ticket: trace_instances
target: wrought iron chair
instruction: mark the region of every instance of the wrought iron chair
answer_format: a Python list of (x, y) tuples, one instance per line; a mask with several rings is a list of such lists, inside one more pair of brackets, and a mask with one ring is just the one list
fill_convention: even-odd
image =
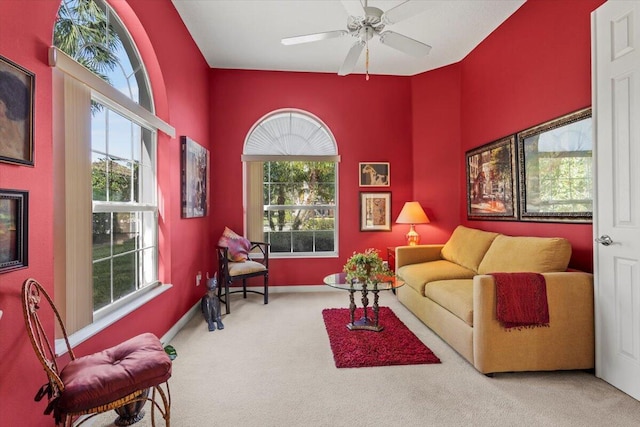
[[(151, 401), (151, 424), (155, 427), (155, 409), (157, 408), (165, 421), (166, 426), (170, 426), (170, 394), (168, 380), (171, 375), (172, 362), (156, 336), (150, 333), (144, 333), (103, 351), (82, 357), (76, 357), (70, 345), (64, 324), (50, 296), (36, 280), (28, 279), (23, 283), (22, 294), (23, 313), (28, 334), (34, 350), (48, 377), (48, 381), (36, 394), (35, 400), (39, 401), (47, 394), (48, 404), (44, 413), (49, 416), (52, 412), (57, 426), (72, 426), (81, 415), (89, 415), (80, 421), (79, 425), (96, 415), (114, 409), (121, 409), (136, 402)], [(55, 342), (47, 337), (42, 321), (46, 324), (54, 315), (64, 339), (70, 359), (69, 363), (60, 370), (58, 366), (58, 358), (52, 345)], [(160, 395), (162, 406), (156, 400), (156, 395)], [(152, 388), (152, 398), (147, 396)]]
[[(222, 286), (218, 286), (218, 295), (221, 301), (225, 303), (225, 310), (226, 314), (230, 314), (230, 303), (229, 296), (230, 294), (242, 292), (245, 299), (248, 292), (259, 294), (264, 296), (264, 304), (268, 304), (268, 284), (269, 262), (269, 243), (252, 241), (250, 244), (249, 259), (243, 262), (234, 262), (229, 260), (229, 249), (224, 246), (217, 246), (218, 260), (218, 276), (224, 285), (224, 294), (222, 294)], [(263, 276), (264, 287), (262, 292), (255, 290), (247, 289), (246, 280), (249, 278)], [(242, 280), (242, 289), (234, 290), (230, 290), (232, 282)]]

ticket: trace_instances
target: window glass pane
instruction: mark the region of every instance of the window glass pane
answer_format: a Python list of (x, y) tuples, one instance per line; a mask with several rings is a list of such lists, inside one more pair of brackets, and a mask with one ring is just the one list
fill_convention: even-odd
[(111, 267), (111, 258), (104, 261), (93, 263), (93, 306), (94, 311), (104, 307), (111, 303)]
[[(263, 169), (263, 189), (265, 197), (264, 232), (270, 236), (272, 252), (312, 253), (318, 251), (335, 251), (335, 220), (334, 216), (336, 195), (335, 179), (336, 163), (330, 162), (277, 161), (279, 162), (265, 162)], [(322, 230), (320, 249), (318, 250), (315, 230)]]
[(108, 153), (113, 157), (117, 157), (123, 159), (132, 159), (133, 155), (133, 149), (132, 144), (136, 136), (138, 141), (140, 140), (139, 126), (133, 124), (131, 121), (112, 111), (108, 111)]
[(320, 231), (315, 233), (315, 252), (330, 252), (334, 250), (334, 231)]
[(111, 201), (126, 202), (131, 201), (132, 172), (132, 168), (130, 163), (123, 161), (115, 161), (112, 159), (109, 163), (109, 200)]
[(93, 111), (91, 117), (91, 136), (92, 150), (102, 153), (107, 153), (107, 144), (106, 146), (107, 138), (106, 130), (107, 122), (107, 109), (100, 104), (95, 103), (96, 107)]
[(93, 152), (92, 157), (92, 182), (93, 200), (100, 201), (107, 201), (107, 186), (108, 166), (108, 162), (105, 156)]
[(93, 261), (107, 258), (111, 256), (111, 213), (94, 213), (93, 216), (92, 226), (93, 232), (92, 234), (93, 238)]
[(296, 252), (314, 252), (313, 232), (295, 232), (297, 233), (292, 233), (292, 237), (293, 251)]
[(113, 214), (113, 251), (114, 255), (126, 252), (135, 251), (138, 247), (137, 240), (139, 236), (138, 230), (138, 225), (136, 220), (137, 214), (133, 213), (126, 213), (118, 212)]
[(137, 271), (136, 268), (136, 252), (121, 255), (113, 258), (113, 297), (115, 301), (128, 294), (136, 290)]
[(269, 243), (271, 244), (270, 249), (271, 252), (291, 252), (291, 232), (268, 232)]

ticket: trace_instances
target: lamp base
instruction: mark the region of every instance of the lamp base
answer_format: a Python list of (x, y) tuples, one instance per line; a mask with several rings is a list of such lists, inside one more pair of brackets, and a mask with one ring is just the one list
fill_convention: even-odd
[(416, 232), (413, 224), (411, 224), (409, 232), (406, 234), (407, 244), (407, 245), (412, 246), (418, 245), (420, 242), (420, 235)]

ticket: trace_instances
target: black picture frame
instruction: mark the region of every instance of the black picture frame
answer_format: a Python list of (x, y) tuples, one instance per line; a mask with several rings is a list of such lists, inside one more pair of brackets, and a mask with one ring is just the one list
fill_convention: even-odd
[(391, 192), (360, 192), (360, 231), (391, 231)]
[(359, 187), (390, 187), (390, 162), (359, 162)]
[(187, 136), (181, 136), (181, 149), (182, 153), (181, 164), (181, 195), (182, 217), (187, 218), (206, 217), (209, 210), (209, 180), (210, 158), (209, 151), (205, 148)]
[(510, 135), (466, 152), (467, 216), (469, 220), (517, 220), (516, 185), (515, 135)]
[(26, 267), (28, 266), (28, 191), (0, 189), (0, 273), (4, 273), (10, 271)]
[(520, 221), (591, 223), (593, 207), (593, 159), (592, 109), (587, 107), (517, 133), (517, 139), (519, 178), (519, 209)]
[(0, 56), (0, 142), (0, 162), (29, 166), (34, 166), (34, 110), (35, 74), (5, 57)]

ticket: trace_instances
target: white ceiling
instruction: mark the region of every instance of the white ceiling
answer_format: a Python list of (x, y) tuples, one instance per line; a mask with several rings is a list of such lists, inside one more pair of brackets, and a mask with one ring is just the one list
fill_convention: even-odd
[[(337, 73), (354, 41), (350, 36), (297, 45), (285, 46), (280, 43), (281, 38), (321, 32), (346, 29), (348, 10), (354, 10), (353, 4), (346, 6), (339, 0), (171, 0), (210, 66), (214, 68), (260, 70), (300, 71)], [(425, 11), (387, 28), (432, 46), (431, 52), (426, 57), (416, 58), (381, 44), (376, 36), (370, 42), (369, 73), (388, 75), (414, 75), (460, 61), (494, 30), (523, 4), (525, 0), (411, 0), (425, 3)], [(370, 0), (368, 5), (387, 11), (405, 0)], [(353, 72), (363, 74), (366, 70), (363, 52)]]

